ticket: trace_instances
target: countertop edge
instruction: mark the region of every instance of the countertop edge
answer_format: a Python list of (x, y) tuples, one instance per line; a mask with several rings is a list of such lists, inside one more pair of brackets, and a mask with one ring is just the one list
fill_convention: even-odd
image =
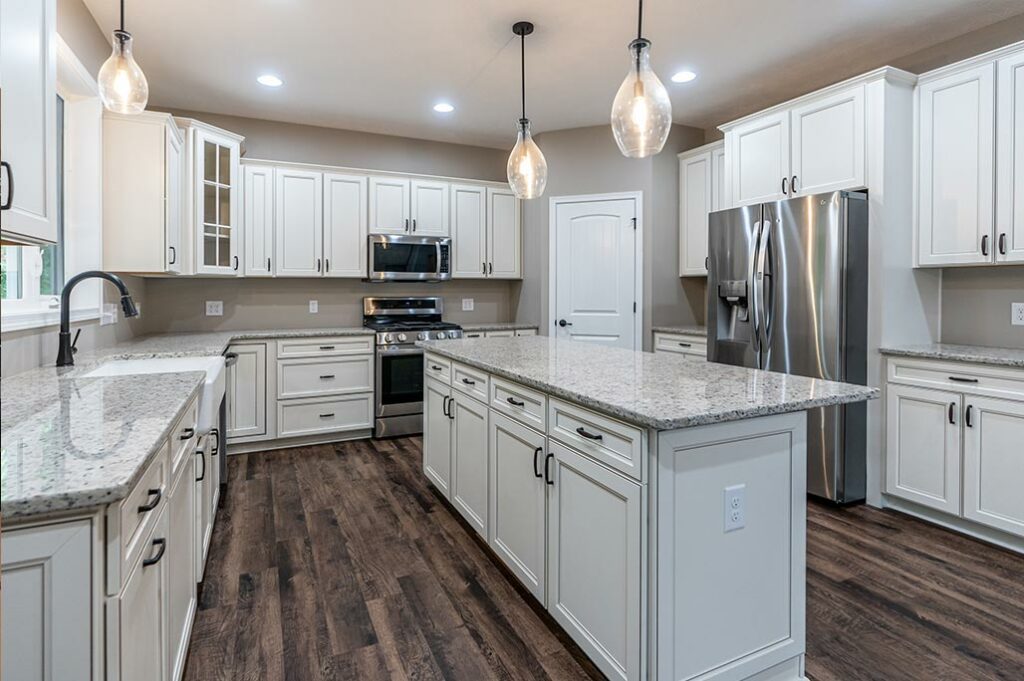
[[(1024, 369), (1024, 351), (1010, 348), (995, 348), (984, 346), (956, 346), (950, 347), (939, 344), (934, 346), (886, 346), (879, 349), (880, 354), (887, 356), (937, 360), (982, 365)], [(1008, 356), (999, 356), (999, 352), (1008, 353)], [(1017, 352), (1020, 356), (1012, 356)]]

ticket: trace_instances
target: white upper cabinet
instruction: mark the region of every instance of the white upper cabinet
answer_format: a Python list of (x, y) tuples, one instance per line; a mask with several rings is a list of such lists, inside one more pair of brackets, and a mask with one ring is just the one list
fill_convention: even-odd
[(410, 183), (410, 215), (411, 219), (410, 233), (422, 236), (449, 236), (449, 184), (444, 182), (414, 179)]
[(739, 125), (726, 133), (726, 152), (731, 168), (732, 205), (738, 206), (771, 201), (787, 198), (790, 175), (790, 153), (789, 110), (767, 114)]
[(165, 265), (168, 272), (179, 274), (183, 271), (182, 263), (183, 259), (182, 239), (184, 198), (182, 192), (184, 165), (184, 156), (183, 141), (174, 125), (169, 125), (165, 132), (165, 159), (164, 198), (165, 232), (167, 243), (165, 254)]
[(274, 247), (274, 170), (272, 166), (262, 165), (246, 165), (244, 169), (244, 207), (245, 241), (245, 277), (266, 277), (273, 276)]
[(488, 276), (496, 278), (517, 279), (522, 277), (522, 250), (521, 203), (509, 189), (487, 188), (488, 217), (487, 228)]
[(712, 150), (705, 147), (679, 154), (679, 276), (703, 276), (707, 274), (706, 263), (708, 244), (708, 215), (714, 208), (714, 200), (716, 177)]
[(995, 253), (997, 262), (1024, 262), (1024, 50), (997, 61), (997, 139), (997, 185)]
[(404, 234), (411, 233), (410, 180), (405, 178), (375, 176), (369, 178), (369, 234)]
[(865, 186), (865, 164), (864, 85), (859, 86), (794, 107), (790, 112), (792, 167), (788, 190), (791, 195), (805, 195)]
[(453, 256), (452, 276), (456, 278), (484, 278), (486, 274), (487, 250), (487, 189), (479, 185), (452, 184), (450, 189), (451, 195), (451, 229)]
[(276, 276), (321, 276), (323, 268), (323, 173), (281, 168), (275, 168), (275, 219), (277, 254), (275, 269)]
[(325, 275), (331, 277), (364, 277), (366, 273), (367, 232), (368, 218), (367, 195), (368, 180), (365, 176), (331, 173), (324, 173), (323, 247)]
[(56, 149), (56, 0), (3, 0), (0, 10), (0, 87), (4, 95), (0, 99), (0, 133), (3, 167), (0, 182), (0, 228), (5, 239), (25, 243), (55, 243), (57, 238)]
[(720, 142), (711, 152), (712, 160), (712, 211), (724, 210), (731, 207), (728, 191), (726, 169), (726, 158), (724, 142)]
[(994, 196), (993, 177), (995, 141), (994, 63), (990, 62), (935, 78), (922, 78), (917, 91), (918, 121), (918, 147), (917, 172), (918, 194), (918, 264), (925, 266), (985, 263), (991, 261), (993, 249), (992, 241)]

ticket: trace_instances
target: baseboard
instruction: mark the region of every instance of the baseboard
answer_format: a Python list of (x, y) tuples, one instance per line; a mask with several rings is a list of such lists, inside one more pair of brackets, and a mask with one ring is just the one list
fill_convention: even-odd
[(227, 448), (227, 455), (244, 454), (254, 452), (326, 444), (371, 438), (373, 433), (372, 429), (359, 430), (325, 434), (314, 436), (308, 436), (233, 443), (229, 442)]
[(985, 542), (992, 544), (1019, 554), (1024, 554), (1024, 539), (965, 519), (954, 516), (911, 502), (883, 494), (882, 501), (883, 508), (897, 511), (946, 528)]

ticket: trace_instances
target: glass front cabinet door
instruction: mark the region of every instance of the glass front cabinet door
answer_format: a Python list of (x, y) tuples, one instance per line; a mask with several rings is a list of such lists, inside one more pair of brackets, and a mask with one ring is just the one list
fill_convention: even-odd
[(190, 122), (189, 126), (193, 157), (191, 168), (193, 176), (192, 186), (195, 270), (197, 274), (240, 276), (242, 272), (240, 257), (242, 252), (240, 241), (242, 237), (239, 194), (241, 189), (240, 149), (242, 138), (227, 132)]

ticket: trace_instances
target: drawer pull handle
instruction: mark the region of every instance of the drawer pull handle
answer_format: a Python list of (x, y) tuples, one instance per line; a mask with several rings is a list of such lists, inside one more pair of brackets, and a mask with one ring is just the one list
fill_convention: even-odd
[(336, 415), (332, 412), (333, 413), (327, 413), (319, 414), (320, 419), (321, 418), (332, 418)]
[(587, 439), (598, 441), (603, 440), (603, 434), (593, 434), (586, 431), (583, 427), (579, 427), (575, 430), (579, 435)]
[(507, 397), (506, 401), (513, 406), (520, 407), (525, 407), (525, 401), (518, 401), (511, 397)]
[(329, 375), (321, 375), (318, 377), (322, 380), (327, 380), (334, 379), (336, 375), (332, 374), (327, 374)]
[(153, 498), (146, 504), (141, 505), (137, 508), (139, 513), (144, 513), (152, 510), (157, 507), (162, 497), (162, 488), (157, 488), (155, 489), (149, 489), (147, 493)]
[(430, 368), (435, 371), (442, 371), (443, 368), (441, 366), (435, 365), (431, 365), (431, 367)]
[(321, 345), (323, 346), (319, 346), (319, 349), (323, 351), (331, 351), (335, 349), (335, 345), (326, 345), (328, 346)]
[(462, 382), (467, 385), (475, 385), (476, 383), (475, 381), (468, 378), (462, 378)]
[(682, 342), (677, 342), (680, 347), (688, 348), (692, 347), (692, 343)]
[(195, 428), (185, 428), (180, 436), (179, 440), (187, 440), (192, 438), (195, 434)]
[(956, 404), (955, 402), (950, 402), (948, 408), (948, 419), (949, 423), (955, 425), (955, 421), (954, 412)]
[(205, 478), (206, 468), (206, 461), (204, 451), (197, 449), (195, 453), (199, 456), (202, 466), (201, 472), (198, 477), (194, 478), (197, 483), (201, 481)]
[(166, 542), (165, 538), (157, 538), (152, 541), (152, 545), (158, 547), (157, 553), (152, 557), (144, 559), (142, 563), (142, 567), (148, 567), (159, 563), (163, 556), (166, 549)]
[(970, 378), (955, 376), (949, 376), (948, 379), (955, 382), (977, 384), (975, 383), (979, 383), (979, 379), (975, 378)]
[(450, 420), (455, 420), (454, 407), (456, 404), (454, 397), (450, 397), (448, 404), (448, 416)]
[(554, 453), (548, 453), (545, 459), (544, 466), (544, 475), (546, 484), (554, 486), (554, 481), (550, 474), (549, 463), (554, 457)]
[(533, 471), (536, 478), (540, 478), (543, 477), (541, 473), (538, 469), (538, 458), (543, 448), (541, 447), (537, 447), (534, 452), (533, 461)]

